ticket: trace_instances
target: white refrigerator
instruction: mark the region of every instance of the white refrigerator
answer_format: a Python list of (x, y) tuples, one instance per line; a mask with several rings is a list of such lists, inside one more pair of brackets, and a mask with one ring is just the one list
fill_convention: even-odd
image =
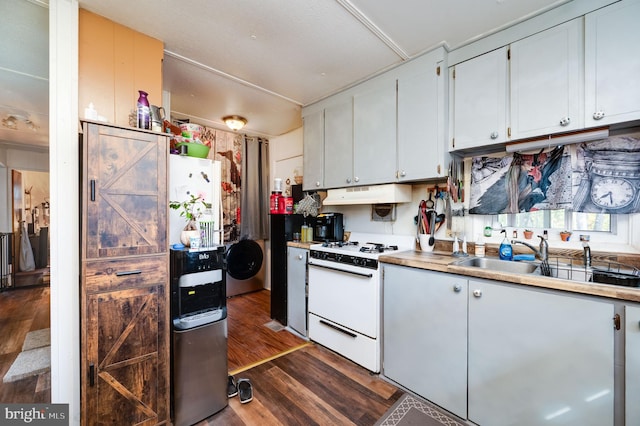
[[(219, 161), (171, 154), (169, 164), (169, 200), (180, 202), (190, 199), (191, 194), (201, 196), (205, 203), (211, 204), (211, 214), (209, 220), (213, 220), (215, 232), (213, 232), (214, 244), (221, 245), (223, 236), (222, 227), (221, 194), (221, 165)], [(180, 211), (170, 208), (169, 215), (169, 247), (180, 242), (180, 235), (187, 222), (185, 218), (180, 216)]]

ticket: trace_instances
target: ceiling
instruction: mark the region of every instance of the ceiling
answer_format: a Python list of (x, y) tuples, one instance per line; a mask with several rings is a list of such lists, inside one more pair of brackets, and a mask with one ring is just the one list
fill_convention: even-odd
[[(220, 117), (232, 114), (244, 116), (249, 121), (243, 132), (271, 137), (281, 135), (301, 126), (301, 108), (441, 45), (451, 50), (563, 3), (569, 0), (399, 0), (395, 1), (349, 0), (218, 0), (193, 0), (186, 2), (175, 0), (78, 0), (81, 7), (164, 42), (163, 89), (170, 93), (171, 118), (189, 118), (194, 122), (213, 127), (224, 128)], [(48, 0), (1, 0), (0, 8), (0, 117), (17, 116), (15, 131), (0, 124), (0, 144), (48, 146)]]

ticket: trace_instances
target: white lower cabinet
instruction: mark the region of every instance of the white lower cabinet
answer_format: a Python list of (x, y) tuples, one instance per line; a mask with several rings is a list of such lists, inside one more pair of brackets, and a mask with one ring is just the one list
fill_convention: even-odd
[(453, 275), (392, 265), (384, 265), (383, 304), (383, 374), (417, 394), (443, 407), (462, 418), (466, 418), (467, 405), (466, 394), (467, 372), (467, 279)]
[(613, 425), (614, 367), (614, 305), (609, 302), (541, 290), (524, 288), (478, 280), (469, 280), (469, 404), (468, 408), (469, 420), (481, 425), (533, 425), (554, 424), (583, 426), (587, 425), (600, 426)]
[(625, 424), (629, 426), (632, 425), (640, 425), (640, 305), (627, 305), (625, 308)]
[[(383, 288), (383, 375), (408, 389), (459, 416), (481, 426), (522, 425), (546, 425), (605, 426), (614, 424), (614, 304), (610, 301), (559, 292), (392, 265), (384, 265)], [(627, 400), (627, 409), (636, 409)], [(634, 337), (640, 340), (640, 332)]]

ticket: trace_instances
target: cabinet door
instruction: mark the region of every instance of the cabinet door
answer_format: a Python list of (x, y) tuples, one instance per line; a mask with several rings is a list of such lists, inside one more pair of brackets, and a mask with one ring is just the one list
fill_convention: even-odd
[(308, 250), (292, 247), (288, 247), (287, 260), (287, 268), (288, 316), (288, 325), (303, 335), (307, 335), (307, 290), (306, 286), (307, 282), (307, 266)]
[(150, 287), (123, 290), (88, 295), (86, 299), (86, 323), (82, 326), (85, 339), (81, 381), (83, 392), (83, 424), (157, 424), (168, 420), (169, 413), (168, 370), (168, 319), (166, 310), (164, 284)]
[(344, 99), (337, 103), (329, 105), (325, 108), (325, 123), (324, 168), (325, 188), (329, 188), (344, 187), (352, 183), (353, 175), (353, 104), (351, 96), (346, 96)]
[(166, 137), (155, 134), (88, 123), (84, 123), (84, 159), (83, 200), (86, 222), (83, 227), (83, 259), (142, 254), (161, 253), (167, 251), (167, 161), (168, 149)]
[(390, 265), (384, 265), (383, 296), (383, 375), (462, 418), (466, 418), (467, 355), (467, 279), (453, 275)]
[(306, 191), (314, 191), (323, 188), (323, 180), (324, 158), (323, 154), (324, 148), (324, 111), (320, 110), (307, 115), (303, 119), (303, 174), (303, 189)]
[(627, 305), (625, 308), (625, 398), (625, 419), (627, 425), (636, 425), (640, 424), (640, 324), (640, 306), (636, 305)]
[(396, 80), (384, 75), (385, 78), (368, 82), (361, 87), (362, 91), (354, 95), (354, 128), (353, 155), (354, 161), (353, 184), (362, 185), (394, 182), (396, 169)]
[(640, 1), (622, 1), (586, 15), (585, 20), (585, 123), (586, 127), (598, 126), (640, 119), (640, 80), (638, 76), (640, 68), (640, 56), (637, 51), (640, 44), (640, 28), (637, 21), (640, 16)]
[(451, 149), (456, 150), (484, 146), (506, 141), (508, 137), (507, 132), (507, 91), (508, 49), (504, 47), (456, 65), (450, 68), (450, 97), (452, 101), (450, 105), (450, 123), (452, 136)]
[(485, 282), (478, 280), (469, 280), (469, 312), (468, 419), (480, 425), (528, 425), (555, 424), (582, 426), (587, 425), (600, 426), (613, 425), (614, 363), (614, 330), (612, 320), (614, 313), (613, 305), (608, 302)]
[(397, 178), (401, 181), (411, 181), (442, 176), (444, 172), (445, 132), (444, 124), (445, 104), (444, 82), (446, 71), (440, 50), (418, 59), (402, 68), (397, 82), (398, 138), (397, 146), (398, 162)]
[(583, 20), (579, 18), (511, 44), (511, 88), (510, 92), (511, 106), (511, 139), (520, 139), (583, 128), (583, 119), (584, 91), (582, 83), (583, 75)]

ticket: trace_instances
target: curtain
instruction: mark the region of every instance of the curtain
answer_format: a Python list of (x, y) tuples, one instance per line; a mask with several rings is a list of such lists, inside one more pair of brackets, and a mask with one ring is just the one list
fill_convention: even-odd
[(240, 235), (241, 239), (268, 239), (268, 219), (269, 185), (269, 174), (268, 141), (257, 137), (244, 136), (242, 178), (243, 184), (241, 196), (241, 212)]
[(482, 157), (473, 158), (471, 177), (471, 196), (469, 213), (474, 214), (487, 214), (514, 213), (554, 209), (571, 208), (572, 199), (571, 184), (571, 161), (568, 149), (562, 146), (549, 150), (542, 150), (535, 154), (526, 154), (514, 153), (513, 155), (500, 158)]

